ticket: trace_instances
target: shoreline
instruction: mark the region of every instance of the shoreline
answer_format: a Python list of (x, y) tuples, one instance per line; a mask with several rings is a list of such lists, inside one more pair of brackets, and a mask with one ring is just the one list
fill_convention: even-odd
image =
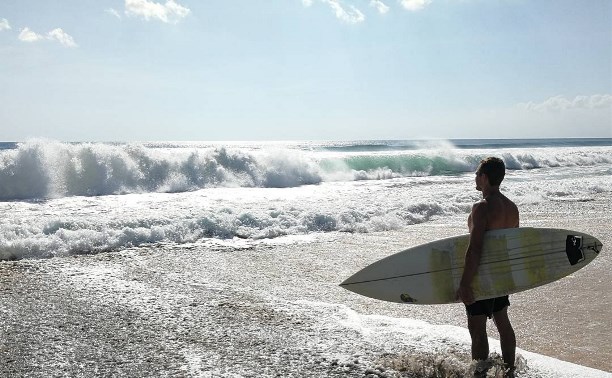
[[(0, 375), (34, 376), (61, 375), (144, 376), (154, 374), (204, 376), (361, 376), (385, 355), (416, 352), (434, 345), (443, 355), (467, 357), (469, 350), (463, 305), (459, 304), (428, 306), (393, 304), (362, 297), (337, 286), (344, 278), (372, 262), (403, 249), (432, 240), (465, 233), (464, 217), (456, 216), (414, 225), (402, 230), (361, 234), (323, 233), (312, 237), (222, 244), (155, 245), (99, 254), (0, 262)], [(516, 332), (518, 347), (526, 352), (527, 364), (538, 371), (533, 377), (557, 377), (538, 364), (539, 359), (595, 377), (612, 377), (612, 362), (603, 356), (612, 355), (609, 304), (612, 300), (611, 218), (604, 211), (608, 200), (605, 195), (592, 202), (577, 202), (542, 213), (525, 206), (523, 226), (577, 229), (597, 236), (605, 244), (602, 254), (585, 268), (559, 281), (511, 296), (510, 316)], [(498, 337), (491, 321), (489, 337)], [(498, 342), (491, 340), (491, 351), (497, 350)], [(439, 331), (445, 329), (457, 335), (451, 337)], [(555, 362), (549, 357), (585, 367)], [(413, 327), (426, 321), (424, 328)]]
[[(360, 297), (337, 286), (337, 280), (356, 268), (404, 244), (395, 232), (362, 235), (330, 234), (313, 243), (249, 247), (239, 250), (224, 248), (204, 250), (194, 246), (167, 249), (140, 248), (96, 255), (0, 263), (0, 288), (3, 318), (0, 352), (4, 366), (15, 368), (10, 372), (51, 372), (69, 367), (95, 373), (140, 376), (141, 371), (183, 372), (195, 376), (202, 372), (216, 372), (220, 375), (242, 371), (246, 377), (256, 371), (265, 376), (281, 373), (289, 376), (306, 372), (322, 376), (336, 371), (329, 357), (335, 349), (347, 348), (343, 337), (369, 340), (367, 335), (352, 335), (340, 330), (331, 332), (318, 323), (316, 312), (321, 311), (322, 322), (342, 308), (350, 309), (349, 314), (341, 316), (340, 324), (358, 316), (363, 325), (382, 316), (383, 322), (426, 321), (432, 327), (462, 327), (466, 336), (462, 305), (422, 306), (395, 305)], [(560, 311), (537, 322), (527, 309), (534, 310), (536, 318), (565, 302), (559, 292), (573, 292), (576, 286), (590, 284), (590, 275), (609, 266), (610, 260), (601, 258), (601, 263), (583, 269), (571, 278), (514, 296), (510, 310), (517, 334), (519, 348), (602, 370), (602, 374), (586, 369), (593, 376), (604, 376), (612, 370), (611, 363), (595, 357), (609, 355), (610, 344), (597, 344), (597, 339), (609, 340), (609, 330), (592, 328), (563, 317)], [(361, 366), (353, 366), (347, 376), (357, 376), (363, 364), (387, 352), (384, 345), (358, 345), (355, 352), (362, 361)], [(442, 228), (451, 233), (456, 229), (451, 226), (429, 224), (416, 226), (419, 236), (411, 230), (411, 243), (417, 244)], [(608, 314), (583, 304), (599, 294), (593, 293), (585, 298), (569, 297), (590, 315), (589, 322), (606, 321)], [(293, 373), (280, 367), (284, 358), (297, 361), (303, 353), (312, 353)], [(318, 306), (314, 314), (302, 311), (310, 301)], [(451, 344), (451, 348), (467, 354), (469, 345)], [(373, 252), (372, 247), (387, 240), (384, 251)], [(285, 336), (292, 341), (282, 349), (277, 346)], [(575, 327), (569, 330), (560, 330), (567, 321)], [(389, 350), (399, 352), (404, 348), (399, 344)], [(492, 340), (491, 351), (498, 350), (497, 342)], [(528, 366), (537, 367), (537, 363), (527, 359)], [(384, 324), (377, 332), (389, 332)], [(328, 346), (312, 344), (312, 338)], [(395, 242), (389, 244), (389, 234), (393, 234)], [(602, 242), (610, 243), (608, 235)], [(340, 245), (346, 249), (338, 254)]]

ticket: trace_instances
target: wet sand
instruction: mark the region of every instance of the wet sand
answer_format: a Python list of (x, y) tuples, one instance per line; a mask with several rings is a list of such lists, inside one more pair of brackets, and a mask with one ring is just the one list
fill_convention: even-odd
[[(364, 370), (330, 359), (338, 349), (355, 354), (355, 360), (372, 359), (389, 351), (383, 344), (377, 349), (354, 344), (351, 336), (325, 325), (325, 319), (315, 319), (318, 313), (306, 310), (306, 303), (341, 304), (359, 313), (418, 319), (434, 324), (465, 326), (463, 305), (424, 306), (391, 304), (358, 296), (339, 287), (338, 283), (358, 269), (384, 256), (410, 246), (443, 237), (463, 233), (463, 219), (440, 220), (415, 226), (404, 231), (366, 234), (325, 234), (315, 243), (289, 242), (285, 245), (248, 245), (243, 249), (209, 245), (155, 246), (95, 255), (0, 263), (0, 376), (219, 376), (363, 376)], [(577, 229), (599, 236), (604, 245), (602, 255), (584, 269), (571, 276), (549, 285), (512, 296), (510, 311), (520, 348), (612, 373), (612, 337), (610, 304), (612, 300), (612, 234), (606, 199), (583, 204), (576, 203), (571, 217), (564, 213), (523, 213), (523, 225)], [(496, 336), (492, 323), (491, 336)]]

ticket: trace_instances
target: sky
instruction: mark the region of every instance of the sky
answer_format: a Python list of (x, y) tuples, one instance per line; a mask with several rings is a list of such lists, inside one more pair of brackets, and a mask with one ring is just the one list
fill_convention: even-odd
[(42, 138), (64, 141), (137, 141), (324, 140), (612, 137), (612, 2), (608, 0), (571, 1), (561, 0), (83, 0), (1, 0), (0, 5), (0, 141), (19, 141)]

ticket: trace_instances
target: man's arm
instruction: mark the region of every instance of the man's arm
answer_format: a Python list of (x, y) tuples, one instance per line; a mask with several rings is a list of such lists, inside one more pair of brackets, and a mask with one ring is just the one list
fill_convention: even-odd
[(474, 303), (475, 301), (473, 290), (471, 286), (478, 269), (482, 253), (483, 242), (487, 224), (487, 211), (485, 202), (479, 202), (473, 206), (471, 215), (472, 221), (472, 229), (470, 233), (470, 241), (466, 252), (464, 268), (459, 288), (456, 295), (467, 305)]

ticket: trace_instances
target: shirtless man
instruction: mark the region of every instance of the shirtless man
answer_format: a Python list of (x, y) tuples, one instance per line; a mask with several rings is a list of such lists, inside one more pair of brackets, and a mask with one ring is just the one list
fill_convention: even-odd
[(503, 359), (507, 369), (512, 372), (514, 368), (516, 341), (515, 334), (507, 314), (509, 303), (508, 296), (479, 301), (475, 301), (474, 295), (471, 285), (481, 258), (484, 234), (489, 230), (519, 227), (519, 214), (517, 206), (500, 192), (499, 187), (505, 175), (505, 165), (500, 158), (490, 157), (481, 161), (476, 173), (476, 189), (482, 192), (483, 199), (473, 205), (468, 221), (470, 239), (465, 259), (465, 265), (457, 295), (466, 306), (469, 330), (472, 342), (472, 359), (477, 360), (484, 360), (488, 358), (489, 350), (486, 326), (487, 318), (493, 318), (500, 335), (500, 341)]

